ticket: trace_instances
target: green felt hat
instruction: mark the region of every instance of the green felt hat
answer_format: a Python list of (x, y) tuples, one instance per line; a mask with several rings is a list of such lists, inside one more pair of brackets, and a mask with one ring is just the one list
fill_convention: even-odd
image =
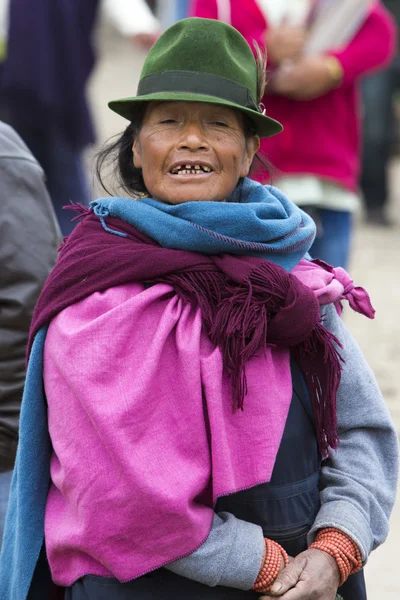
[(223, 105), (237, 109), (246, 114), (254, 124), (260, 137), (268, 137), (280, 132), (283, 128), (280, 123), (265, 115), (264, 107), (257, 102), (257, 66), (252, 50), (241, 34), (228, 24), (210, 19), (188, 18), (177, 22), (164, 32), (150, 50), (143, 67), (136, 96), (108, 102), (112, 110), (128, 120), (132, 120), (135, 110), (140, 103), (152, 101), (173, 101), (204, 102)]

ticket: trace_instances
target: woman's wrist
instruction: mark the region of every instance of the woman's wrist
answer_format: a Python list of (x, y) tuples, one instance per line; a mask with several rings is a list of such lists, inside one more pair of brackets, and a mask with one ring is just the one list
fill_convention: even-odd
[(254, 584), (251, 589), (258, 592), (263, 593), (268, 592), (271, 588), (280, 571), (289, 563), (289, 559), (285, 550), (276, 542), (268, 538), (265, 538), (265, 550), (259, 574)]
[(314, 542), (309, 547), (318, 549), (327, 553), (335, 559), (340, 573), (340, 586), (344, 583), (350, 575), (358, 571), (362, 568), (362, 562), (361, 553), (356, 543), (345, 533), (335, 528), (324, 528), (319, 531)]
[(324, 63), (329, 72), (332, 81), (333, 87), (338, 87), (342, 82), (344, 75), (344, 71), (342, 66), (340, 62), (336, 57), (332, 56), (324, 56)]

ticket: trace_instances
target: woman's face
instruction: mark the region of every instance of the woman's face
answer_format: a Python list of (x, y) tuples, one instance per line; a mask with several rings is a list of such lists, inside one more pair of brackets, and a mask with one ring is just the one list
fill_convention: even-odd
[(240, 112), (224, 106), (202, 103), (180, 102), (160, 102), (148, 104), (142, 126), (133, 144), (134, 166), (141, 169), (146, 187), (151, 197), (169, 204), (178, 204), (190, 201), (223, 201), (232, 193), (239, 179), (248, 175), (253, 158), (259, 146), (258, 136), (246, 137), (244, 133), (244, 121)]

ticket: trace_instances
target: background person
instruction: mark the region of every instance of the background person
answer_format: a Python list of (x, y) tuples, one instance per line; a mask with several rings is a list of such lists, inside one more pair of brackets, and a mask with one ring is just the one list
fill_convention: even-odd
[(60, 241), (60, 233), (46, 188), (42, 169), (17, 134), (7, 125), (0, 122), (0, 328), (0, 547), (3, 534), (3, 528), (17, 446), (19, 418), (25, 375), (25, 353), (31, 319), (34, 307), (43, 285), (56, 260), (56, 249)]
[(86, 85), (94, 65), (95, 57), (92, 41), (92, 35), (99, 4), (99, 0), (89, 0), (82, 2), (75, 0), (38, 0), (34, 3), (27, 0), (11, 0), (9, 7), (7, 51), (2, 71), (1, 87), (2, 101), (6, 105), (8, 122), (14, 127), (42, 166), (46, 174), (48, 188), (62, 233), (67, 236), (76, 224), (71, 222), (71, 213), (62, 209), (72, 200), (86, 205), (92, 199), (83, 164), (82, 155), (85, 148), (95, 141), (94, 128), (86, 97)]
[[(151, 49), (142, 73), (138, 96), (110, 103), (111, 108), (131, 121), (119, 140), (100, 156), (100, 165), (114, 150), (118, 175), (129, 197), (97, 200), (62, 249), (58, 263), (37, 306), (32, 331), (34, 337), (25, 396), (17, 470), (0, 564), (0, 586), (23, 600), (31, 584), (44, 595), (44, 579), (36, 579), (35, 565), (43, 542), (43, 521), (45, 517), (46, 550), (54, 581), (67, 587), (68, 598), (120, 598), (188, 595), (192, 598), (248, 598), (280, 581), (279, 596), (292, 586), (292, 599), (334, 600), (339, 583), (345, 600), (366, 598), (361, 567), (371, 549), (384, 539), (394, 493), (397, 452), (396, 435), (376, 383), (361, 354), (338, 317), (334, 301), (346, 297), (354, 308), (372, 317), (373, 312), (365, 291), (353, 287), (347, 273), (303, 260), (316, 232), (311, 219), (277, 191), (247, 179), (261, 137), (278, 133), (281, 125), (266, 116), (260, 106), (266, 65), (257, 66), (250, 48), (236, 30), (216, 21), (188, 19), (169, 29)], [(343, 343), (343, 373), (332, 333)], [(286, 569), (284, 545), (296, 558)], [(353, 455), (366, 457), (365, 464), (355, 460)], [(52, 481), (49, 489), (48, 469), (50, 460)], [(49, 409), (46, 413), (42, 377)], [(322, 326), (319, 304), (324, 305)]]
[[(268, 49), (270, 82), (267, 95), (263, 101), (270, 115), (284, 123), (284, 133), (262, 143), (262, 152), (278, 170), (273, 180), (294, 202), (311, 211), (319, 226), (319, 232), (311, 251), (313, 256), (321, 258), (330, 264), (347, 267), (352, 240), (353, 214), (360, 204), (358, 195), (360, 134), (359, 122), (361, 115), (358, 94), (358, 84), (361, 77), (387, 64), (394, 52), (396, 34), (395, 23), (380, 2), (373, 3), (366, 20), (354, 37), (345, 47), (333, 48), (325, 54), (317, 56), (302, 56), (307, 39), (307, 28), (319, 5), (323, 7), (325, 3), (276, 1), (268, 0), (250, 0), (244, 3), (239, 0), (194, 0), (192, 10), (194, 17), (218, 18), (222, 14), (251, 43), (255, 42)], [(269, 176), (264, 172), (257, 175), (258, 180), (266, 181)], [(289, 60), (291, 68), (279, 68), (287, 65)]]
[(67, 236), (75, 226), (76, 222), (71, 221), (71, 213), (62, 209), (72, 201), (87, 205), (92, 198), (92, 192), (88, 183), (82, 154), (96, 139), (91, 111), (87, 99), (87, 84), (95, 66), (96, 56), (93, 37), (99, 12), (103, 8), (121, 34), (142, 43), (150, 37), (152, 41), (159, 28), (158, 22), (143, 0), (84, 0), (37, 0), (33, 3), (29, 0), (11, 0), (8, 9), (8, 35), (1, 77), (1, 99), (7, 120), (17, 131), (44, 169), (48, 188), (62, 233)]
[[(389, 198), (389, 175), (388, 171), (389, 163), (394, 147), (398, 139), (397, 123), (394, 104), (396, 91), (400, 88), (400, 57), (398, 49), (396, 55), (387, 68), (365, 79), (362, 85), (363, 115), (363, 145), (361, 181), (361, 188), (365, 205), (366, 219), (369, 224), (387, 226), (391, 224), (387, 214), (387, 209)], [(396, 19), (397, 27), (400, 22), (400, 2), (396, 0), (385, 0), (384, 4)]]

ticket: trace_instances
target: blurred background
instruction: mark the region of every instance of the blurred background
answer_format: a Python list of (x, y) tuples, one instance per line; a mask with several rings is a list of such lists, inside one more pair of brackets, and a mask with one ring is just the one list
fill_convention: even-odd
[[(75, 121), (80, 124), (73, 137), (66, 136), (67, 121), (60, 126), (59, 137), (44, 144), (44, 132), (56, 126), (43, 123), (49, 119), (32, 112), (35, 100), (15, 94), (14, 101), (19, 113), (18, 118), (9, 113), (9, 106), (1, 104), (1, 118), (12, 123), (45, 168), (53, 170), (49, 157), (60, 153), (61, 171), (55, 167), (56, 184), (52, 183), (53, 174), (47, 173), (51, 197), (63, 186), (60, 202), (67, 204), (70, 198), (83, 203), (103, 193), (96, 182), (93, 169), (93, 159), (96, 152), (110, 136), (123, 131), (126, 122), (107, 108), (107, 101), (135, 94), (140, 72), (147, 50), (160, 32), (175, 20), (184, 16), (189, 2), (172, 1), (150, 2), (135, 0), (105, 0), (101, 3), (93, 0), (83, 0), (89, 11), (82, 11), (79, 21), (70, 21), (74, 31), (69, 38), (59, 36), (60, 23), (55, 20), (55, 35), (63, 46), (58, 57), (39, 47), (53, 26), (46, 31), (39, 28), (41, 37), (33, 48), (42, 62), (48, 61), (54, 75), (63, 63), (71, 74), (69, 85), (76, 86), (75, 96), (68, 95), (67, 100), (76, 102)], [(364, 111), (377, 109), (384, 87), (386, 106), (384, 113), (387, 118), (374, 140), (374, 132), (368, 132), (375, 144), (371, 148), (363, 184), (370, 189), (375, 185), (378, 192), (369, 193), (378, 201), (365, 201), (355, 212), (355, 229), (349, 269), (356, 283), (367, 289), (377, 312), (375, 320), (370, 322), (355, 313), (347, 312), (344, 317), (376, 374), (391, 413), (400, 433), (400, 323), (398, 315), (400, 292), (400, 170), (399, 141), (397, 137), (400, 99), (396, 56), (384, 82), (371, 82), (364, 93)], [(399, 500), (392, 518), (392, 527), (388, 542), (372, 554), (366, 570), (370, 600), (399, 600), (400, 586), (397, 574), (397, 540), (400, 536), (400, 504)], [(54, 6), (64, 1), (34, 0), (11, 0), (13, 10), (22, 11), (29, 5), (48, 17)], [(2, 51), (4, 59), (13, 49), (13, 40), (7, 49), (7, 2), (0, 0), (0, 35), (3, 39)], [(385, 3), (395, 16), (400, 16), (400, 0)], [(68, 9), (69, 0), (65, 0), (63, 19), (74, 18)], [(84, 98), (85, 90), (93, 123), (85, 112)], [(380, 173), (373, 173), (373, 167), (380, 160), (384, 163)], [(18, 54), (16, 69), (27, 69)], [(5, 83), (13, 90), (13, 83), (8, 72)], [(36, 28), (36, 19), (32, 14), (31, 27)], [(25, 35), (32, 34), (25, 23)], [(20, 40), (24, 27), (17, 33)], [(52, 90), (46, 90), (51, 97)]]

